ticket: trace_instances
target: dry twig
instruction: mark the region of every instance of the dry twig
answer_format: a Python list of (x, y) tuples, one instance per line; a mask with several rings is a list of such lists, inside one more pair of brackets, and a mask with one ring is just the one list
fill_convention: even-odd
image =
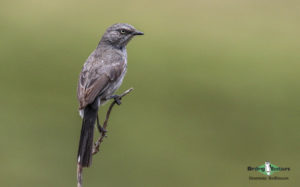
[[(114, 105), (118, 103), (117, 102), (115, 99), (110, 105), (108, 111), (107, 111), (105, 120), (102, 127), (103, 130), (102, 131), (100, 134), (100, 136), (97, 140), (94, 145), (92, 154), (94, 155), (99, 152), (100, 146), (103, 141), (104, 137), (106, 137), (106, 130), (108, 122), (110, 115), (111, 112)], [(82, 187), (82, 166), (79, 164), (77, 164), (77, 187)], [(134, 89), (132, 87), (121, 94), (118, 99), (120, 100)]]

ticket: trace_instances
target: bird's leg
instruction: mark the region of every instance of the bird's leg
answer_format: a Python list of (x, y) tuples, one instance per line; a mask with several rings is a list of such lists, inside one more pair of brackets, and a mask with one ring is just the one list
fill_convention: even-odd
[(122, 98), (118, 95), (113, 95), (111, 96), (110, 96), (106, 98), (107, 100), (111, 99), (115, 99), (113, 100), (117, 103), (115, 104), (121, 105), (121, 100)]
[(99, 121), (98, 114), (97, 115), (97, 126), (99, 133), (105, 132), (103, 133), (106, 133), (108, 131), (102, 127), (101, 126)]

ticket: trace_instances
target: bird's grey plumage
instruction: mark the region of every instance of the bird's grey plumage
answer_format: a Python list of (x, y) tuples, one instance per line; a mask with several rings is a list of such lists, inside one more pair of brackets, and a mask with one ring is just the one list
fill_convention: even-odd
[[(119, 24), (115, 24), (108, 28), (102, 37), (97, 47), (90, 55), (84, 64), (81, 72), (79, 78), (77, 90), (77, 95), (79, 102), (79, 110), (82, 111), (82, 114), (86, 115), (87, 111), (93, 111), (94, 108), (97, 112), (98, 110), (99, 105), (103, 104), (121, 85), (127, 69), (127, 57), (126, 46), (131, 39), (136, 35), (140, 35), (144, 34), (128, 24), (120, 23)], [(84, 154), (86, 146), (92, 146), (90, 145), (84, 145), (91, 141), (81, 142), (85, 139), (81, 137), (79, 150), (78, 153), (78, 163), (82, 162), (84, 156), (89, 158), (81, 164), (84, 166), (90, 166), (91, 153)], [(84, 127), (88, 126), (90, 130), (92, 126), (95, 122), (95, 115), (90, 115), (92, 113), (97, 114), (94, 112), (88, 112), (90, 120), (83, 118), (83, 122), (81, 136), (86, 136), (87, 132), (84, 131)], [(97, 103), (98, 107), (95, 109), (95, 103)], [(92, 106), (92, 110), (87, 108)], [(88, 125), (84, 123), (93, 123)]]
[[(96, 97), (100, 96), (100, 102), (105, 100), (106, 97), (110, 96), (118, 89), (122, 82), (127, 68), (127, 57), (126, 46), (131, 39), (136, 35), (141, 35), (143, 32), (138, 31), (132, 26), (128, 24), (115, 24), (107, 29), (97, 47), (91, 54), (86, 61), (81, 71), (79, 80), (78, 85), (77, 96), (80, 104), (79, 109), (82, 109), (95, 100)], [(123, 34), (121, 31), (128, 32)]]
[(105, 101), (105, 98), (113, 94), (114, 92), (121, 84), (127, 69), (127, 59), (126, 49), (120, 50), (116, 50), (110, 46), (103, 46), (105, 47), (98, 48), (91, 54), (85, 63), (81, 72), (79, 81), (78, 86), (78, 99), (80, 103), (79, 109), (82, 109), (95, 100), (95, 98), (99, 96), (101, 101)]

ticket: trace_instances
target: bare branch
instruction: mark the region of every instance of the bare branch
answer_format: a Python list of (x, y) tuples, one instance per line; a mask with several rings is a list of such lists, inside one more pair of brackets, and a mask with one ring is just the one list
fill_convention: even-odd
[[(100, 135), (100, 136), (97, 140), (94, 145), (93, 151), (93, 155), (99, 152), (100, 145), (103, 141), (104, 137), (106, 137), (106, 134), (107, 130), (106, 132), (107, 125), (110, 115), (111, 112), (113, 107), (117, 102), (114, 100), (111, 104), (107, 112), (105, 121), (104, 121), (103, 125), (103, 129), (104, 129)], [(127, 90), (120, 95), (119, 94), (119, 98), (121, 101), (122, 97), (124, 97), (125, 96), (133, 90), (133, 88), (131, 88)]]
[(82, 187), (82, 167), (78, 162), (77, 167), (77, 187)]
[[(95, 154), (99, 152), (100, 146), (100, 145), (103, 141), (104, 137), (106, 137), (106, 130), (108, 122), (110, 115), (111, 112), (114, 105), (118, 103), (116, 102), (118, 101), (114, 100), (109, 107), (108, 111), (107, 111), (105, 120), (103, 124), (103, 129), (101, 133), (100, 132), (100, 136), (97, 140), (94, 145), (92, 154), (94, 155)], [(78, 162), (77, 167), (77, 187), (82, 187), (82, 167)], [(121, 94), (118, 99), (120, 100), (134, 89), (132, 87)]]

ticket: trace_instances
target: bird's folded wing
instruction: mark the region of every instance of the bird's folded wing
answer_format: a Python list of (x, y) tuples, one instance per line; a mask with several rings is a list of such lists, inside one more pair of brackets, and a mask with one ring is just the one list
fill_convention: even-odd
[(92, 79), (85, 81), (85, 84), (81, 84), (82, 80), (82, 78), (80, 78), (78, 85), (77, 95), (79, 100), (80, 104), (79, 108), (81, 109), (87, 107), (85, 106), (93, 102), (96, 98), (99, 95), (103, 92), (104, 92), (109, 82), (109, 78), (106, 74), (102, 74)]
[(101, 95), (109, 87), (109, 83), (110, 83), (117, 80), (125, 69), (126, 69), (126, 65), (123, 61), (123, 63), (114, 64), (113, 66), (111, 65), (103, 65), (92, 70), (87, 71), (83, 69), (83, 70), (80, 75), (78, 86), (77, 95), (80, 104), (79, 108), (82, 109), (95, 100), (97, 96)]

